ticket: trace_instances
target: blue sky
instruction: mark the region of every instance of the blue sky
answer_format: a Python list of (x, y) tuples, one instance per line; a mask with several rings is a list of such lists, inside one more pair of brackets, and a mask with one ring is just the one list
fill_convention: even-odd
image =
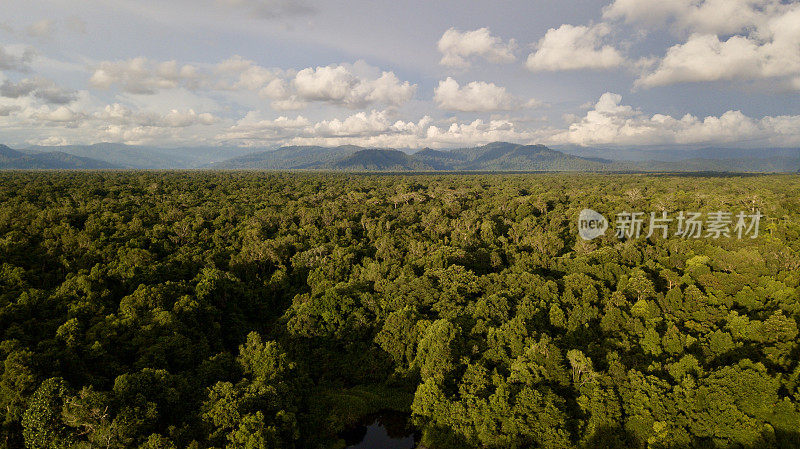
[(271, 147), (284, 144), (352, 144), (414, 148), (474, 145), (496, 140), (557, 145), (690, 148), (713, 145), (751, 148), (800, 146), (800, 2), (773, 0), (665, 0), (434, 2), (235, 0), (26, 0), (5, 0), (0, 23), (0, 141), (15, 146), (113, 142), (167, 146), (200, 145)]

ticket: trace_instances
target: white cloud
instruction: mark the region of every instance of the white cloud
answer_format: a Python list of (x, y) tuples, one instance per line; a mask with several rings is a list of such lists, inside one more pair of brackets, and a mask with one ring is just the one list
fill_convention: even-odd
[(191, 65), (180, 65), (175, 61), (169, 61), (157, 63), (142, 57), (121, 61), (114, 62), (108, 61), (100, 63), (89, 80), (92, 86), (102, 89), (107, 89), (114, 85), (119, 85), (122, 91), (135, 94), (154, 94), (163, 89), (170, 89), (182, 86), (190, 88), (196, 88), (200, 78), (197, 68)]
[(257, 91), (278, 78), (280, 74), (273, 70), (258, 65), (253, 61), (244, 59), (238, 55), (234, 56), (216, 65), (216, 73), (219, 75), (233, 75), (235, 79), (231, 82), (220, 80), (216, 86), (218, 89), (229, 90), (237, 90), (241, 89), (246, 90)]
[(773, 85), (782, 88), (793, 86), (800, 73), (800, 3), (777, 0), (665, 0), (657, 2), (642, 0), (616, 0), (604, 10), (604, 18), (613, 20), (617, 19), (644, 27), (666, 27), (686, 37), (684, 42), (669, 47), (662, 59), (653, 61), (652, 67), (643, 66), (643, 72), (635, 86), (650, 87), (689, 82), (772, 79)]
[(289, 111), (305, 109), (308, 105), (308, 103), (299, 99), (296, 95), (292, 95), (287, 98), (272, 101), (270, 105), (274, 110), (279, 111)]
[(76, 100), (68, 105), (37, 105), (36, 99), (30, 95), (10, 100), (10, 104), (0, 106), (0, 110), (9, 112), (0, 114), (0, 127), (17, 142), (39, 143), (43, 141), (61, 143), (92, 143), (109, 141), (133, 144), (200, 144), (206, 142), (209, 134), (214, 134), (213, 128), (226, 125), (225, 120), (206, 112), (198, 112), (192, 109), (177, 108), (158, 111), (138, 109), (134, 106), (117, 103), (106, 105), (93, 97), (86, 91), (78, 91), (76, 95)]
[(232, 141), (238, 144), (268, 144), (278, 140), (282, 139), (291, 134), (296, 134), (310, 125), (310, 121), (304, 117), (300, 115), (293, 119), (286, 116), (281, 116), (275, 119), (263, 118), (262, 114), (258, 111), (250, 111), (245, 116), (224, 132), (216, 136), (217, 141), (226, 142)]
[(662, 0), (658, 1), (646, 0), (616, 0), (604, 9), (604, 17), (608, 19), (621, 19), (628, 23), (642, 25), (648, 27), (664, 27), (698, 33), (728, 35), (738, 33), (747, 29), (760, 26), (772, 16), (787, 7), (779, 0)]
[(556, 133), (548, 139), (552, 143), (566, 143), (582, 145), (638, 145), (734, 144), (745, 141), (755, 145), (793, 146), (800, 144), (800, 116), (767, 116), (760, 119), (751, 118), (739, 111), (731, 110), (719, 116), (709, 116), (701, 119), (690, 114), (677, 118), (662, 114), (647, 115), (629, 106), (621, 104), (622, 96), (612, 93), (604, 93), (593, 109), (587, 112), (583, 118), (571, 124), (567, 130)]
[(371, 103), (381, 103), (387, 105), (392, 105), (399, 106), (411, 99), (416, 91), (416, 85), (412, 85), (407, 81), (401, 82), (393, 72), (382, 72), (380, 77), (371, 81), (362, 82), (361, 87), (365, 100)]
[(284, 79), (276, 78), (269, 81), (265, 86), (260, 89), (259, 94), (262, 97), (274, 99), (285, 99), (289, 97), (289, 88), (288, 84)]
[(493, 83), (474, 81), (461, 87), (457, 81), (449, 76), (446, 80), (440, 81), (434, 92), (434, 100), (441, 109), (457, 111), (484, 112), (488, 111), (509, 110), (519, 107), (521, 102), (507, 92), (505, 87), (498, 86)]
[(588, 69), (608, 69), (620, 66), (626, 61), (617, 49), (612, 46), (602, 43), (611, 30), (609, 26), (603, 23), (591, 26), (576, 26), (565, 24), (557, 29), (549, 29), (543, 38), (538, 42), (536, 51), (530, 54), (526, 63), (527, 68), (532, 71), (554, 71)]
[(462, 32), (454, 28), (449, 28), (442, 36), (436, 46), (443, 55), (439, 63), (446, 66), (461, 67), (470, 66), (470, 59), (475, 56), (481, 57), (489, 61), (497, 63), (508, 63), (516, 60), (514, 53), (516, 42), (512, 39), (505, 43), (498, 36), (493, 36), (488, 28), (482, 28), (471, 31)]
[(432, 146), (447, 146), (457, 144), (477, 145), (497, 141), (532, 142), (538, 133), (524, 130), (518, 130), (514, 122), (502, 119), (485, 121), (477, 119), (469, 123), (453, 123), (446, 127), (432, 126), (427, 130), (425, 142)]
[(92, 117), (106, 124), (111, 124), (121, 126), (150, 127), (175, 128), (182, 128), (197, 125), (211, 125), (219, 121), (218, 118), (209, 113), (197, 113), (192, 109), (182, 110), (174, 109), (162, 114), (151, 112), (135, 111), (126, 106), (116, 103), (112, 105), (108, 105), (101, 111), (94, 113)]
[[(207, 97), (214, 92), (222, 94), (235, 104), (243, 102), (251, 107), (260, 107), (258, 99), (269, 100), (272, 108), (277, 111), (297, 110), (306, 108), (310, 103), (319, 102), (356, 109), (378, 104), (394, 107), (400, 106), (410, 100), (416, 91), (417, 85), (401, 80), (392, 72), (382, 71), (361, 61), (351, 64), (342, 64), (309, 68), (298, 71), (267, 68), (236, 55), (213, 66), (180, 65), (175, 61), (159, 62), (141, 58), (113, 62), (109, 61), (98, 64), (90, 80), (92, 87), (106, 89), (116, 86), (124, 93), (117, 96), (139, 103), (140, 108), (145, 103), (158, 103), (162, 108), (180, 93), (188, 94), (187, 89)], [(252, 92), (258, 95), (241, 95)], [(207, 105), (199, 109), (208, 109)], [(152, 95), (161, 92), (158, 96)]]
[(54, 109), (45, 106), (40, 110), (33, 113), (32, 118), (40, 122), (52, 124), (62, 124), (66, 126), (76, 126), (80, 120), (84, 118), (83, 114), (77, 112), (66, 106), (60, 106)]
[(363, 78), (358, 76), (348, 67), (344, 65), (331, 65), (322, 67), (308, 68), (299, 71), (292, 81), (293, 86), (299, 99), (307, 101), (319, 101), (342, 105), (352, 108), (361, 108), (373, 103), (379, 103), (395, 106), (401, 105), (413, 97), (417, 86), (407, 82), (401, 82), (393, 72), (382, 72), (381, 76), (375, 79)]
[(327, 67), (308, 68), (304, 69), (299, 72), (294, 80), (294, 85), (299, 95), (303, 98), (314, 101), (327, 101), (344, 103), (348, 96), (350, 96), (357, 82), (354, 76), (344, 66), (325, 66)]
[(437, 147), (467, 144), (485, 143), (498, 140), (529, 141), (535, 137), (534, 133), (519, 130), (512, 121), (503, 119), (484, 121), (479, 119), (468, 123), (448, 122), (436, 124), (430, 116), (424, 116), (416, 122), (396, 119), (390, 111), (379, 111), (373, 110), (369, 112), (359, 112), (341, 119), (336, 118), (312, 122), (300, 115), (293, 119), (283, 116), (276, 119), (262, 119), (259, 113), (251, 112), (229, 129), (216, 137), (218, 141), (245, 145), (258, 146), (275, 144), (322, 145), (332, 145), (353, 144), (375, 147)]
[(349, 116), (343, 120), (336, 119), (328, 120), (324, 120), (315, 124), (312, 133), (315, 135), (329, 137), (356, 137), (373, 136), (381, 134), (395, 132), (392, 128), (394, 122), (389, 118), (389, 114), (385, 111), (376, 111), (372, 110), (369, 114), (362, 112)]
[(667, 85), (683, 82), (694, 82), (728, 80), (747, 80), (771, 78), (797, 78), (800, 73), (800, 3), (793, 8), (769, 19), (759, 28), (747, 36), (735, 35), (723, 41), (718, 36), (709, 34), (692, 34), (685, 43), (671, 47), (655, 69), (637, 80), (636, 85), (647, 87)]
[(39, 138), (39, 137), (28, 139), (26, 143), (31, 145), (52, 146), (62, 146), (69, 145), (70, 141), (63, 137), (57, 136), (47, 136), (49, 137)]
[[(289, 70), (268, 69), (237, 55), (216, 65), (216, 74), (222, 78), (214, 84), (214, 89), (234, 91), (238, 90), (256, 92), (261, 98), (272, 100), (271, 106), (276, 110), (295, 110), (304, 108), (311, 102), (321, 102), (353, 108), (361, 108), (374, 104), (381, 104), (389, 106), (399, 106), (413, 98), (417, 85), (402, 81), (392, 72), (382, 71), (361, 61), (351, 64), (343, 64), (305, 68), (299, 71)], [(233, 75), (232, 81), (224, 79)]]
[(293, 119), (285, 116), (281, 116), (275, 119), (266, 119), (262, 117), (260, 112), (256, 111), (250, 111), (231, 128), (231, 130), (240, 131), (260, 131), (274, 129), (291, 129), (304, 128), (310, 124), (309, 120), (300, 115)]

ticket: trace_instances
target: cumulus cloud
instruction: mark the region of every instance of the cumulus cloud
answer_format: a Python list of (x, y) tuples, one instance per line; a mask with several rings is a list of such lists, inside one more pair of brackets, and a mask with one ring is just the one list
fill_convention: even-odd
[(636, 84), (642, 88), (680, 83), (731, 80), (779, 79), (774, 85), (793, 87), (800, 76), (800, 3), (774, 0), (667, 0), (656, 2), (641, 0), (616, 0), (604, 9), (604, 18), (611, 20), (620, 20), (643, 27), (667, 27), (685, 37), (684, 41), (668, 48), (663, 58), (655, 60), (651, 67), (646, 67)]
[[(216, 73), (224, 78), (214, 85), (221, 90), (241, 90), (255, 92), (262, 98), (272, 100), (272, 108), (278, 110), (295, 110), (305, 108), (309, 102), (321, 102), (344, 106), (350, 108), (361, 108), (377, 103), (389, 106), (399, 106), (411, 99), (416, 91), (417, 85), (399, 79), (393, 72), (381, 71), (361, 61), (351, 64), (343, 64), (305, 68), (299, 71), (289, 70), (268, 69), (237, 55), (217, 65)], [(225, 80), (226, 76), (233, 79)]]
[(22, 79), (21, 81), (16, 83), (6, 80), (0, 86), (0, 96), (8, 98), (18, 98), (28, 96), (32, 96), (46, 103), (53, 104), (67, 104), (76, 100), (77, 96), (77, 91), (62, 88), (56, 85), (56, 83), (49, 79), (41, 77)]
[(308, 119), (300, 115), (293, 118), (283, 116), (273, 119), (264, 118), (259, 111), (250, 111), (245, 116), (224, 132), (216, 136), (216, 139), (222, 142), (233, 142), (246, 145), (257, 145), (268, 144), (302, 133), (311, 123)]
[[(257, 111), (251, 111), (221, 136), (225, 140), (234, 140), (242, 142), (260, 142), (298, 138), (354, 138), (358, 139), (393, 132), (394, 123), (390, 118), (390, 114), (386, 111), (373, 111), (369, 113), (361, 112), (349, 116), (343, 119), (334, 118), (313, 123), (306, 118), (300, 115), (293, 119), (285, 116), (281, 116), (275, 119), (264, 119)], [(398, 121), (396, 126), (408, 130), (404, 122)]]
[(729, 35), (751, 28), (760, 26), (770, 18), (788, 6), (779, 0), (663, 0), (659, 1), (643, 0), (616, 0), (604, 9), (604, 17), (608, 19), (620, 19), (630, 24), (637, 24), (649, 27), (666, 27), (696, 33)]
[(585, 116), (569, 126), (567, 130), (555, 133), (549, 140), (554, 143), (566, 143), (582, 145), (630, 145), (697, 144), (721, 144), (748, 141), (755, 144), (783, 146), (800, 144), (800, 116), (768, 116), (758, 119), (749, 117), (736, 110), (728, 111), (721, 115), (701, 118), (688, 114), (678, 118), (662, 114), (647, 115), (640, 111), (629, 106), (621, 104), (622, 96), (612, 93), (605, 93)]
[(265, 119), (259, 111), (249, 111), (246, 115), (230, 128), (231, 131), (254, 132), (259, 132), (267, 130), (280, 129), (298, 129), (303, 128), (309, 125), (311, 121), (300, 115), (293, 119), (285, 116), (281, 116), (275, 119)]
[(475, 112), (482, 112), (514, 109), (520, 106), (521, 102), (507, 92), (505, 87), (498, 86), (493, 83), (474, 81), (462, 86), (453, 78), (449, 77), (445, 80), (441, 81), (434, 91), (434, 100), (441, 109), (456, 111)]
[(611, 30), (609, 26), (603, 23), (591, 26), (576, 26), (565, 24), (557, 29), (550, 28), (537, 44), (536, 51), (530, 54), (526, 63), (527, 68), (532, 71), (554, 71), (588, 69), (608, 69), (617, 67), (624, 63), (625, 59), (614, 46), (602, 43)]
[(209, 113), (197, 113), (192, 109), (182, 110), (174, 109), (162, 114), (151, 112), (135, 111), (126, 106), (116, 103), (112, 105), (107, 105), (104, 109), (93, 114), (93, 118), (102, 121), (103, 123), (124, 126), (147, 127), (183, 128), (195, 125), (212, 125), (220, 119)]
[(385, 133), (391, 133), (405, 128), (405, 122), (398, 121), (400, 129), (394, 128), (395, 122), (389, 118), (389, 114), (385, 111), (372, 111), (368, 114), (365, 112), (360, 112), (350, 116), (342, 120), (336, 119), (328, 120), (324, 120), (315, 124), (312, 129), (312, 134), (320, 136), (331, 137), (354, 137), (373, 136)]
[(516, 125), (510, 120), (476, 120), (464, 123), (452, 122), (437, 123), (427, 115), (415, 121), (397, 119), (390, 111), (379, 111), (373, 110), (369, 112), (358, 112), (342, 119), (336, 118), (312, 122), (300, 115), (293, 119), (285, 116), (274, 119), (263, 119), (257, 112), (251, 112), (225, 132), (217, 136), (218, 141), (255, 146), (275, 144), (304, 144), (329, 145), (354, 144), (377, 147), (420, 147), (424, 146), (437, 147), (467, 144), (485, 143), (498, 140), (529, 141), (535, 137), (534, 133), (517, 129)]
[(110, 141), (134, 144), (153, 143), (157, 144), (202, 143), (215, 126), (224, 126), (224, 120), (210, 113), (189, 109), (143, 110), (131, 105), (116, 103), (105, 105), (94, 98), (86, 91), (79, 91), (76, 100), (68, 105), (59, 105), (37, 104), (34, 98), (30, 95), (11, 100), (10, 104), (0, 106), (0, 126), (11, 132), (25, 131), (28, 135), (24, 140), (30, 143), (46, 141), (69, 143), (90, 143)]
[(224, 75), (230, 75), (234, 77), (233, 81), (220, 80), (216, 87), (223, 90), (237, 90), (241, 89), (245, 90), (256, 91), (267, 88), (269, 84), (278, 79), (280, 74), (273, 70), (260, 66), (253, 61), (245, 59), (238, 55), (232, 57), (219, 63), (216, 68), (217, 74)]
[(299, 71), (292, 82), (299, 98), (308, 101), (320, 101), (338, 104), (353, 108), (361, 108), (373, 103), (382, 103), (388, 105), (400, 105), (411, 99), (416, 89), (416, 85), (400, 81), (393, 72), (383, 72), (377, 79), (365, 79), (357, 76), (347, 67), (343, 65), (331, 65), (322, 67), (308, 68)]
[(0, 70), (7, 70), (21, 72), (26, 72), (30, 70), (29, 64), (33, 58), (35, 53), (32, 49), (26, 49), (20, 54), (14, 54), (13, 52), (9, 52), (6, 48), (0, 45)]
[(299, 72), (294, 80), (294, 85), (301, 97), (312, 101), (317, 100), (321, 101), (344, 102), (352, 93), (357, 81), (353, 75), (343, 66), (325, 66), (327, 67), (308, 68), (304, 69)]
[(637, 81), (637, 85), (647, 87), (666, 85), (683, 82), (696, 82), (740, 79), (745, 80), (786, 77), (796, 79), (800, 74), (800, 3), (768, 20), (759, 28), (747, 36), (735, 35), (723, 40), (716, 35), (706, 34), (692, 34), (685, 43), (672, 46), (654, 70), (645, 74)]
[(380, 70), (361, 61), (351, 64), (342, 64), (305, 68), (299, 71), (268, 68), (236, 55), (213, 66), (203, 68), (188, 64), (180, 65), (175, 61), (157, 62), (142, 58), (119, 61), (102, 62), (96, 67), (89, 81), (94, 88), (107, 89), (117, 85), (124, 93), (151, 95), (163, 90), (184, 88), (196, 91), (241, 92), (253, 92), (261, 99), (270, 100), (273, 108), (280, 111), (302, 109), (312, 102), (322, 102), (356, 109), (375, 104), (390, 106), (399, 106), (410, 100), (416, 91), (417, 85), (399, 79), (393, 72)]
[(270, 105), (274, 110), (279, 111), (289, 111), (305, 109), (308, 105), (307, 101), (300, 100), (297, 95), (291, 95), (286, 98), (273, 100)]
[(86, 116), (83, 114), (75, 111), (69, 107), (65, 106), (60, 106), (54, 109), (47, 106), (45, 106), (33, 113), (31, 117), (42, 124), (57, 124), (71, 127), (76, 126)]
[(461, 67), (470, 66), (470, 60), (474, 57), (481, 57), (489, 61), (497, 63), (508, 63), (516, 60), (514, 53), (516, 42), (512, 39), (505, 43), (499, 37), (492, 35), (489, 29), (484, 27), (476, 30), (463, 32), (453, 28), (447, 29), (436, 45), (443, 55), (439, 63), (446, 66)]
[(157, 63), (142, 57), (121, 61), (108, 61), (100, 63), (95, 69), (89, 81), (92, 86), (102, 89), (107, 89), (114, 85), (118, 85), (122, 91), (135, 94), (154, 94), (163, 89), (169, 89), (181, 86), (189, 88), (196, 88), (200, 79), (200, 75), (197, 68), (191, 65), (180, 65), (175, 61), (169, 61)]

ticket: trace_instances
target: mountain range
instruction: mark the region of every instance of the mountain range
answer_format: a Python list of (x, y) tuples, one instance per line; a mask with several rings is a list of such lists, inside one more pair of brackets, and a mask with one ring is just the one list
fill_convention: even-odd
[(780, 149), (746, 150), (715, 148), (688, 150), (619, 150), (576, 148), (551, 149), (543, 145), (524, 145), (505, 142), (493, 142), (486, 145), (442, 150), (427, 148), (414, 152), (383, 148), (367, 148), (351, 145), (331, 147), (315, 146), (284, 146), (276, 149), (256, 151), (242, 148), (190, 147), (169, 149), (108, 143), (50, 147), (36, 146), (18, 150), (0, 144), (0, 169), (224, 169), (275, 170), (318, 170), (366, 172), (494, 171), (688, 172), (795, 172), (800, 170), (800, 149)]
[(317, 146), (292, 146), (250, 154), (210, 165), (216, 169), (318, 170), (369, 171), (569, 171), (604, 170), (613, 161), (575, 156), (556, 151), (541, 145), (522, 145), (503, 142), (496, 142), (478, 147), (460, 148), (445, 151), (427, 148), (411, 154), (395, 149), (379, 149), (354, 146), (325, 147)]
[(111, 165), (115, 168), (126, 169), (174, 169), (201, 168), (211, 163), (246, 154), (252, 150), (238, 148), (198, 147), (162, 148), (109, 143), (99, 143), (91, 145), (41, 146), (29, 146), (23, 151), (33, 154), (40, 154), (57, 151), (83, 158), (99, 160)]
[(770, 152), (751, 152), (749, 157), (739, 157), (747, 154), (734, 150), (716, 149), (704, 152), (685, 150), (681, 159), (678, 154), (669, 154), (667, 160), (659, 160), (656, 152), (652, 153), (652, 159), (642, 160), (616, 160), (593, 156), (570, 154), (540, 145), (525, 145), (503, 142), (494, 142), (482, 146), (440, 150), (426, 148), (410, 154), (396, 149), (369, 149), (356, 146), (325, 147), (319, 146), (286, 146), (275, 150), (258, 152), (212, 164), (208, 168), (221, 169), (376, 171), (578, 171), (623, 172), (793, 172), (800, 169), (800, 149), (783, 149)]
[(51, 151), (34, 153), (15, 150), (5, 145), (0, 145), (0, 169), (112, 169), (118, 167), (105, 161), (77, 156), (61, 151)]

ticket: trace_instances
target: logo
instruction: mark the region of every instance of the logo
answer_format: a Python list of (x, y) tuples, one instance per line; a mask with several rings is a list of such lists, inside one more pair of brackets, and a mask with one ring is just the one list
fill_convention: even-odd
[[(618, 239), (650, 238), (654, 235), (660, 235), (664, 240), (671, 236), (686, 239), (710, 238), (714, 239), (725, 238), (736, 238), (740, 240), (746, 237), (753, 239), (758, 237), (760, 224), (764, 216), (758, 209), (750, 212), (741, 211), (737, 214), (725, 211), (695, 212), (679, 211), (671, 214), (667, 211), (644, 213), (646, 212), (621, 212), (616, 214), (615, 233)], [(590, 209), (585, 209), (580, 212), (578, 220), (579, 236), (585, 240), (591, 240), (604, 234), (609, 227), (609, 222), (602, 214)]]
[(602, 214), (590, 209), (585, 209), (580, 212), (578, 220), (579, 236), (585, 240), (591, 240), (604, 234), (609, 226), (608, 221)]

